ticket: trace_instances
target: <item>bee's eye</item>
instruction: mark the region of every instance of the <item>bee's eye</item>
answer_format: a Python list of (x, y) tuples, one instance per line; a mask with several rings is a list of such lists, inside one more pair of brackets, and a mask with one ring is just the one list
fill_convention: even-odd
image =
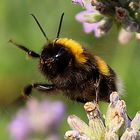
[(54, 56), (56, 57), (54, 58), (57, 58), (61, 55), (58, 54)]
[(62, 47), (54, 57), (57, 58), (61, 57), (65, 52), (65, 49), (63, 48)]

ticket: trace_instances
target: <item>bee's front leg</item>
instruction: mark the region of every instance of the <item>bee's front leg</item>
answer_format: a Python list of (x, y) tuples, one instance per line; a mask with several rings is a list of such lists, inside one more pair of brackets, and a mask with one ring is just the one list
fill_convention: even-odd
[(25, 87), (23, 91), (23, 96), (26, 98), (28, 98), (30, 95), (32, 91), (32, 89), (35, 89), (39, 91), (48, 93), (49, 91), (49, 93), (55, 91), (57, 89), (55, 85), (53, 84), (48, 84), (36, 83), (32, 83), (34, 84), (30, 84), (26, 86)]
[(26, 47), (17, 43), (14, 41), (10, 39), (9, 42), (13, 44), (14, 45), (27, 53), (28, 55), (29, 56), (33, 58), (40, 58), (40, 55), (37, 53), (31, 50), (30, 50)]

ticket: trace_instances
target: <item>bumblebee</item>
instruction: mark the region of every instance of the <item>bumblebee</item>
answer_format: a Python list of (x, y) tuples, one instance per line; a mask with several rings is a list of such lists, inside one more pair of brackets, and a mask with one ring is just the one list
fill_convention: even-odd
[(35, 16), (31, 14), (45, 37), (47, 41), (42, 50), (41, 55), (35, 52), (26, 48), (25, 46), (18, 44), (12, 40), (9, 41), (27, 53), (30, 57), (39, 59), (39, 68), (41, 72), (45, 77), (47, 79), (51, 82), (51, 84), (43, 83), (33, 83), (26, 86), (23, 91), (24, 96), (30, 96), (33, 88), (39, 91), (44, 92), (48, 94), (51, 94), (55, 92), (62, 91), (64, 94), (66, 96), (72, 100), (83, 103), (91, 101), (104, 101), (108, 102), (110, 94), (114, 91), (119, 91), (118, 84), (118, 79), (115, 73), (110, 66), (108, 66), (104, 60), (98, 56), (94, 55), (89, 52), (78, 42), (72, 39), (66, 38), (59, 38), (63, 16), (64, 16), (64, 12), (61, 16), (58, 30), (56, 38), (52, 42), (48, 39), (43, 29)]

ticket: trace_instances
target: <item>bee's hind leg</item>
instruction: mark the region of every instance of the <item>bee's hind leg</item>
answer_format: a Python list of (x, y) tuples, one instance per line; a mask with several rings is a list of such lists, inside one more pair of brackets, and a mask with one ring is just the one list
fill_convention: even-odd
[(95, 97), (96, 95), (95, 99), (95, 103), (97, 103), (98, 105), (99, 101), (99, 96), (100, 88), (99, 84), (100, 86), (101, 76), (99, 74), (99, 79), (96, 80), (95, 89)]

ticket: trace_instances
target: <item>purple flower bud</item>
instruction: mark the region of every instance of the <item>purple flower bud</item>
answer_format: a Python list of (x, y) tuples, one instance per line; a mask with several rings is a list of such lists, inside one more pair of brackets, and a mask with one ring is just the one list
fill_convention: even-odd
[(129, 20), (125, 20), (123, 23), (124, 29), (129, 32), (136, 32), (138, 29), (138, 24), (137, 23), (133, 21), (128, 19)]
[(121, 30), (118, 37), (119, 42), (123, 44), (127, 44), (132, 38), (132, 33), (127, 31), (123, 29), (121, 29)]
[(123, 20), (128, 16), (128, 11), (125, 9), (121, 7), (116, 7), (116, 16), (117, 20), (121, 22)]

